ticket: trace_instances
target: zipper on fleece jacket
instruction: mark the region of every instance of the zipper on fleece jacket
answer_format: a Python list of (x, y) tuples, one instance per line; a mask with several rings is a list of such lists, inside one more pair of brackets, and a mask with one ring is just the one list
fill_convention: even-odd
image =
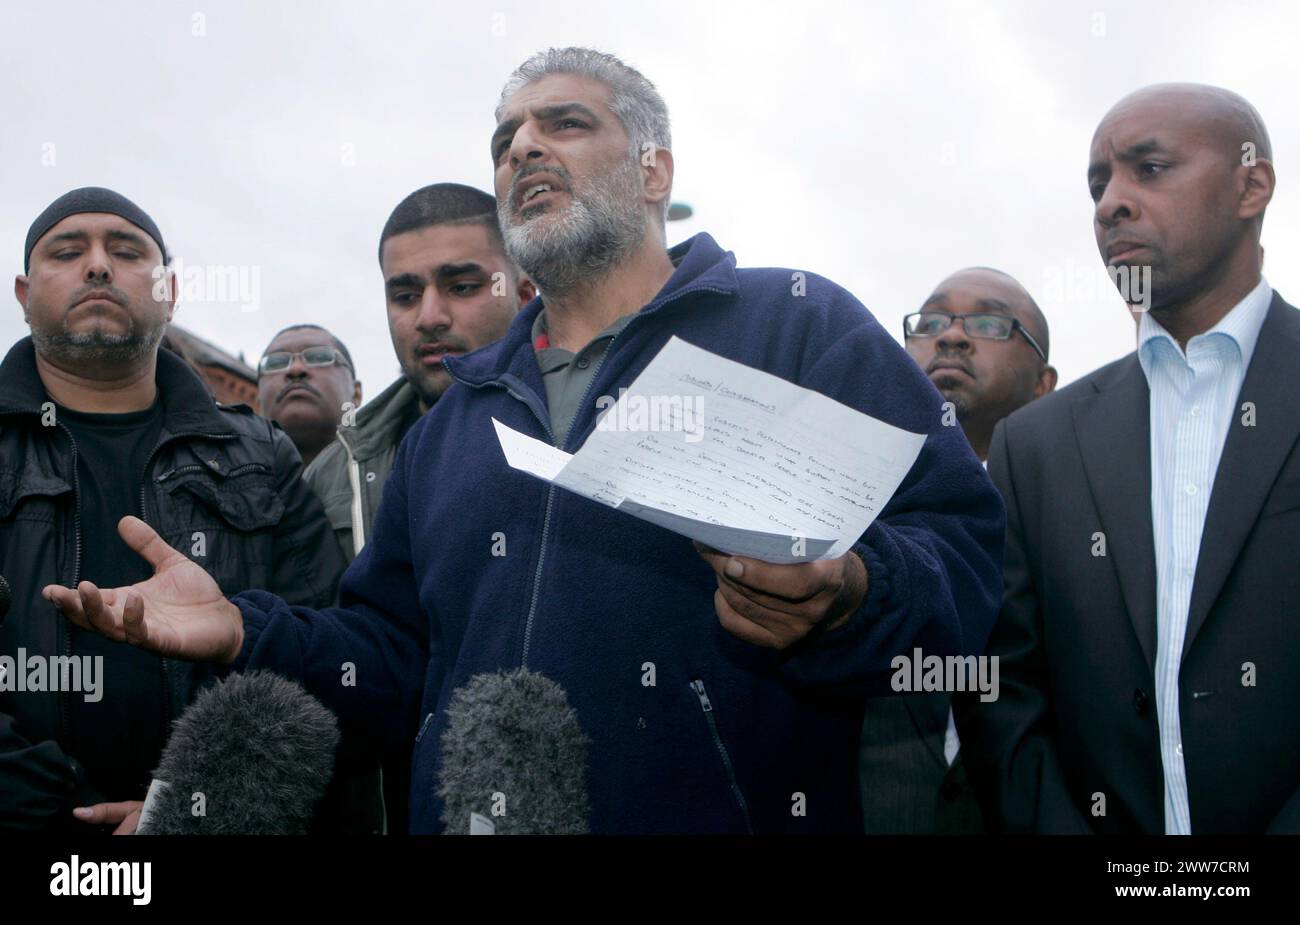
[[(548, 488), (540, 545), (539, 557), (533, 580), (533, 587), (525, 623), (523, 644), (521, 658), (521, 667), (527, 667), (528, 656), (531, 642), (531, 629), (539, 597), (541, 576), (546, 554), (546, 545), (548, 537), (556, 487), (552, 483)], [(503, 389), (514, 398), (527, 406), (541, 425), (551, 444), (555, 446), (555, 436), (545, 415), (541, 413), (535, 403), (527, 396), (498, 381), (476, 384), (466, 382), (451, 374), (453, 379), (470, 388), (479, 389), (490, 387)], [(451, 373), (444, 360), (444, 367)]]
[(744, 818), (747, 833), (753, 836), (754, 832), (747, 804), (737, 781), (729, 754), (721, 738), (715, 719), (712, 705), (702, 680), (697, 679), (690, 682), (691, 689), (697, 696), (726, 774), (730, 788)]
[[(532, 629), (539, 599), (542, 574), (546, 556), (546, 548), (556, 486), (550, 484), (548, 489), (539, 556), (533, 579), (533, 588), (525, 623), (521, 662), (521, 667), (527, 667), (531, 643)], [(649, 315), (686, 296), (701, 292), (712, 292), (725, 295), (732, 294), (727, 290), (709, 286), (696, 286), (683, 289), (657, 305), (642, 310), (621, 330), (612, 337), (596, 366), (590, 381), (578, 406), (580, 410), (584, 408), (600, 372), (616, 341), (643, 316)], [(478, 384), (468, 383), (456, 376), (444, 358), (443, 365), (454, 380), (475, 389), (491, 386), (505, 389), (510, 395), (525, 404), (542, 426), (550, 443), (558, 448), (563, 449), (556, 441), (547, 415), (540, 410), (537, 402), (497, 381)], [(569, 443), (573, 438), (575, 431), (572, 423), (564, 443)]]

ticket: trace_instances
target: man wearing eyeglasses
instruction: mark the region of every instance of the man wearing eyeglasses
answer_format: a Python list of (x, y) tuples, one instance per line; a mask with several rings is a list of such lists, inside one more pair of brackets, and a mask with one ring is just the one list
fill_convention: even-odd
[(1026, 289), (1011, 276), (994, 269), (978, 267), (959, 270), (940, 283), (919, 310), (904, 318), (905, 344), (908, 352), (943, 395), (979, 459), (986, 462), (994, 425), (1012, 412), (1055, 389), (1058, 373), (1048, 362), (1048, 329), (1045, 317)]
[(272, 339), (259, 363), (258, 380), (260, 410), (263, 415), (280, 424), (296, 446), (306, 467), (330, 444), (345, 413), (360, 406), (362, 395), (361, 382), (356, 378), (351, 356), (341, 341), (325, 329), (313, 324), (297, 324), (284, 329)]
[[(583, 48), (549, 48), (514, 71), (500, 97), (490, 151), (506, 252), (541, 290), (495, 344), (459, 357), (445, 355), (454, 344), (442, 338), (421, 345), (423, 360), (440, 363), (453, 383), (398, 448), (371, 536), (344, 578), (340, 607), (311, 613), (254, 590), (229, 603), (196, 568), (152, 544), (159, 577), (115, 590), (48, 588), (68, 619), (173, 655), (275, 670), (299, 679), (339, 715), (346, 739), (365, 749), (412, 742), (410, 829), (415, 834), (468, 830), (469, 819), (442, 796), (457, 774), (444, 759), (450, 704), (473, 679), (524, 666), (563, 687), (589, 745), (580, 772), (592, 833), (845, 834), (862, 830), (855, 762), (863, 698), (888, 688), (893, 656), (914, 644), (952, 657), (981, 652), (1000, 588), (1003, 504), (963, 438), (940, 422), (941, 398), (865, 308), (834, 282), (796, 270), (744, 268), (704, 232), (669, 249), (665, 223), (674, 169), (667, 104), (644, 75), (610, 55)], [(576, 449), (598, 426), (599, 399), (629, 385), (673, 336), (796, 383), (926, 437), (915, 464), (858, 543), (841, 557), (781, 565), (723, 554), (509, 468), (492, 420), (564, 449)], [(344, 658), (368, 681), (344, 689), (333, 675)], [(148, 525), (128, 521), (125, 534), (141, 549), (153, 541)], [(170, 603), (156, 593), (164, 584), (179, 589)]]
[[(994, 425), (1008, 414), (1054, 389), (1058, 373), (1048, 362), (1049, 339), (1046, 318), (1025, 288), (1010, 275), (990, 268), (976, 267), (959, 270), (940, 282), (919, 310), (904, 318), (905, 347), (949, 404), (944, 410), (961, 428), (980, 460), (985, 462)], [(984, 830), (980, 811), (959, 754), (959, 741), (951, 709), (952, 692), (937, 691), (871, 699), (866, 705), (859, 755), (864, 824), (867, 834), (945, 834), (976, 833)]]

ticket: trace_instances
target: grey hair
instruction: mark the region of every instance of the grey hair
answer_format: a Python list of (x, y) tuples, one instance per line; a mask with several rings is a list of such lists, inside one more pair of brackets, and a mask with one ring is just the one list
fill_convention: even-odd
[[(630, 155), (639, 160), (644, 145), (649, 144), (671, 150), (670, 118), (666, 104), (655, 86), (639, 72), (613, 55), (583, 47), (548, 48), (531, 56), (513, 72), (503, 87), (495, 112), (495, 118), (500, 123), (507, 101), (522, 88), (545, 77), (557, 74), (569, 74), (593, 79), (607, 86), (611, 92), (610, 108), (619, 120), (630, 140)], [(666, 221), (669, 202), (667, 197), (662, 204), (661, 220)]]

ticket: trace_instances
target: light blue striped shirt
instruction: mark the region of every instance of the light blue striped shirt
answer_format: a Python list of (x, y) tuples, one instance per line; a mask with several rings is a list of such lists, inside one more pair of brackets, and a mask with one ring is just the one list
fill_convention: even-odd
[(1139, 360), (1150, 390), (1151, 508), (1157, 575), (1157, 646), (1155, 676), (1157, 710), (1164, 781), (1164, 813), (1166, 834), (1191, 834), (1191, 823), (1179, 715), (1179, 670), (1199, 549), (1214, 480), (1227, 434), (1237, 412), (1236, 402), (1273, 294), (1270, 285), (1262, 277), (1256, 287), (1208, 332), (1189, 339), (1185, 354), (1173, 337), (1147, 313), (1139, 322)]

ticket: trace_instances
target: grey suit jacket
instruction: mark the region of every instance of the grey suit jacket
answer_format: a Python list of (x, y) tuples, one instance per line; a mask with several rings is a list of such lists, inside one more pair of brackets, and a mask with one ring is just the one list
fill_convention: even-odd
[[(1008, 507), (1003, 606), (986, 651), (1000, 658), (1000, 697), (990, 704), (959, 694), (955, 706), (965, 760), (990, 820), (1001, 830), (1027, 832), (1159, 833), (1164, 831), (1163, 786), (1154, 673), (1157, 633), (1155, 557), (1152, 526), (1148, 387), (1135, 353), (1009, 415), (994, 431), (988, 468)], [(1214, 481), (1196, 567), (1179, 677), (1181, 731), (1193, 833), (1300, 832), (1300, 382), (1300, 314), (1275, 293), (1244, 380)]]
[(859, 752), (859, 768), (865, 833), (870, 834), (971, 834), (985, 831), (977, 800), (967, 779), (960, 753), (950, 769), (943, 754), (951, 694), (936, 692), (876, 698), (867, 701)]

